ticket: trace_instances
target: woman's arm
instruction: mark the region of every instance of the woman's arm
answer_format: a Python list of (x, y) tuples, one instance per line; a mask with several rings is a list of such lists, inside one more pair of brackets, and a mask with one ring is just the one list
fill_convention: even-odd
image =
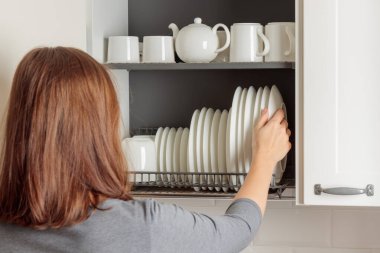
[(272, 176), (272, 172), (277, 162), (281, 160), (287, 154), (291, 147), (291, 143), (289, 141), (290, 132), (287, 121), (284, 118), (284, 113), (281, 109), (276, 112), (270, 120), (268, 120), (268, 110), (264, 109), (260, 118), (254, 130), (255, 131), (253, 144), (254, 148), (253, 159), (250, 170), (243, 185), (235, 197), (235, 199), (247, 198), (256, 202), (260, 208), (262, 214), (264, 214), (268, 195), (268, 190)]
[(243, 249), (251, 242), (259, 227), (265, 208), (268, 193), (268, 189), (275, 164), (283, 158), (290, 148), (289, 138), (290, 132), (287, 128), (287, 123), (284, 119), (284, 112), (280, 109), (268, 122), (268, 113), (265, 109), (255, 129), (255, 143), (254, 160), (250, 171), (243, 186), (236, 196), (234, 201), (229, 207), (224, 215), (220, 216), (210, 216), (198, 213), (188, 211), (180, 207), (173, 205), (160, 204), (154, 201), (146, 202), (149, 211), (146, 212), (146, 217), (148, 224), (150, 233), (152, 252), (205, 252), (216, 252), (221, 253), (226, 252), (239, 252)]

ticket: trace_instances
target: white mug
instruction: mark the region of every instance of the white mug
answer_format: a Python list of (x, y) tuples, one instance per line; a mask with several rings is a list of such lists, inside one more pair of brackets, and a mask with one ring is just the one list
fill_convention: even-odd
[[(127, 138), (122, 141), (122, 146), (124, 154), (126, 158), (129, 170), (134, 171), (143, 172), (152, 171), (156, 171), (156, 154), (154, 136), (135, 136), (132, 138)], [(157, 175), (153, 174), (148, 175), (145, 173), (142, 179), (141, 176), (136, 176), (136, 182), (142, 182), (155, 181)], [(131, 180), (135, 180), (131, 174), (132, 177)]]
[(174, 42), (172, 36), (143, 36), (143, 63), (175, 63), (174, 52)]
[(231, 34), (230, 57), (230, 62), (263, 62), (263, 56), (269, 52), (270, 48), (269, 41), (263, 33), (263, 26), (258, 23), (236, 23), (231, 26)]
[(265, 34), (269, 41), (270, 45), (270, 49), (269, 53), (265, 57), (265, 62), (295, 62), (295, 23), (291, 22), (274, 22), (272, 23), (268, 23), (265, 27)]
[(132, 36), (112, 36), (108, 38), (108, 48), (107, 63), (139, 63), (139, 52), (138, 37)]
[[(230, 52), (229, 45), (225, 50), (218, 53), (216, 57), (212, 62), (221, 63), (229, 62), (229, 56)], [(219, 46), (227, 44), (226, 43), (226, 32), (224, 31), (217, 31), (217, 34), (219, 42)]]

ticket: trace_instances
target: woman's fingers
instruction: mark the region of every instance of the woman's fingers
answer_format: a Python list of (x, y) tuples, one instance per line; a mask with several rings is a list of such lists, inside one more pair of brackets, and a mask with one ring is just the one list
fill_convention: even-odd
[(283, 119), (282, 123), (281, 121), (281, 126), (285, 128), (286, 130), (288, 128), (288, 124), (287, 120)]
[(282, 109), (278, 109), (273, 116), (271, 120), (274, 121), (279, 122), (279, 123), (283, 121), (285, 116), (284, 111)]
[(268, 114), (268, 109), (264, 108), (266, 109), (264, 109), (261, 111), (261, 115), (259, 120), (256, 126), (259, 130), (261, 128), (267, 123), (269, 115)]

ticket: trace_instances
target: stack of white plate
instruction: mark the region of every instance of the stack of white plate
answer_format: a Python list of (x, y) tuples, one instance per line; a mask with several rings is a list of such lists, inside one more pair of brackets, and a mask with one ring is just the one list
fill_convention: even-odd
[[(160, 127), (157, 132), (155, 137), (156, 157), (157, 164), (156, 167), (158, 172), (168, 172), (166, 173), (174, 172), (178, 173), (187, 172), (187, 155), (189, 132), (189, 128), (178, 128), (178, 129), (166, 127), (167, 128)], [(186, 181), (183, 175), (171, 177), (166, 174), (159, 174), (157, 180), (165, 183), (172, 182), (183, 183)]]
[[(203, 109), (194, 111), (191, 121), (188, 146), (188, 171), (192, 173), (227, 173), (226, 156), (226, 134), (228, 111), (215, 110), (210, 108), (201, 108)], [(189, 178), (190, 182), (203, 185), (207, 184), (210, 187), (193, 187), (196, 191), (209, 189), (210, 191), (215, 189), (211, 185), (216, 185), (215, 190), (218, 191), (222, 190), (221, 184), (227, 184), (227, 177), (219, 175), (212, 176), (196, 175)], [(223, 187), (223, 191), (228, 191), (228, 187)]]
[[(190, 128), (159, 128), (155, 137), (156, 157), (157, 163), (156, 167), (158, 172), (188, 172), (193, 174), (170, 177), (166, 175), (158, 176), (157, 180), (165, 182), (189, 182), (196, 185), (194, 191), (206, 190), (227, 191), (231, 188), (237, 190), (244, 181), (244, 176), (226, 176), (218, 174), (214, 176), (207, 176), (197, 173), (247, 173), (250, 169), (254, 147), (252, 145), (254, 137), (253, 129), (263, 108), (268, 108), (270, 118), (278, 108), (286, 109), (281, 95), (275, 84), (272, 87), (261, 87), (256, 91), (254, 87), (244, 88), (238, 87), (235, 91), (230, 111), (217, 109), (205, 108), (195, 110), (192, 116)], [(286, 166), (286, 157), (274, 167), (273, 173), (276, 183), (280, 182)]]
[[(277, 109), (284, 108), (286, 116), (286, 109), (281, 95), (277, 87), (273, 84), (272, 88), (266, 87), (260, 87), (256, 92), (255, 88), (251, 87), (243, 89), (239, 86), (235, 91), (227, 127), (227, 138), (226, 153), (227, 173), (247, 173), (249, 170), (251, 165), (253, 149), (252, 141), (255, 137), (253, 134), (253, 128), (260, 116), (261, 112), (264, 108), (268, 108), (270, 118), (271, 118)], [(286, 164), (286, 156), (282, 161), (278, 163), (274, 169), (273, 173), (276, 183), (279, 183), (285, 170)], [(244, 182), (244, 176), (239, 177), (231, 177), (231, 184), (235, 190), (238, 190), (236, 186)]]

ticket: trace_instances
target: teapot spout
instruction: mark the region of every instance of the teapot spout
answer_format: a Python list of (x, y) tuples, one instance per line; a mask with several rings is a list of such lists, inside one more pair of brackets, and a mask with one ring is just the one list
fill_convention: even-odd
[(176, 39), (177, 35), (178, 35), (179, 29), (177, 25), (173, 23), (171, 23), (168, 28), (172, 30), (173, 34), (173, 39)]

